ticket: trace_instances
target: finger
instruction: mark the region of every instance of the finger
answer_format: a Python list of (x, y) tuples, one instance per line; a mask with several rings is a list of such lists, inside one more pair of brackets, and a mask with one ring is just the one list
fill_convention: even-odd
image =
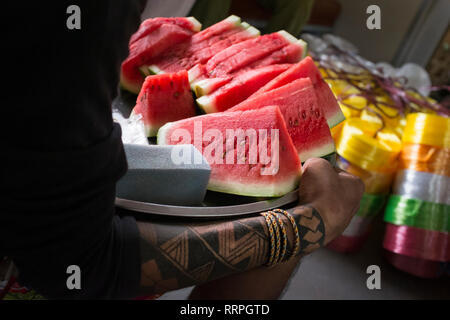
[(325, 159), (319, 158), (310, 158), (304, 163), (303, 168), (303, 172), (310, 171), (316, 174), (320, 174), (320, 173), (324, 174), (328, 174), (330, 172), (334, 172), (332, 165), (327, 161)]

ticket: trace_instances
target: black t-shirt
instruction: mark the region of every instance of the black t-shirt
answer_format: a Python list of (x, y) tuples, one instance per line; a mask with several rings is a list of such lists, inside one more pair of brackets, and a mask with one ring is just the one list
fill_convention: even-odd
[[(121, 61), (126, 57), (128, 40), (138, 26), (144, 0), (88, 0), (84, 1), (44, 1), (31, 2), (16, 1), (1, 7), (3, 82), (8, 84), (2, 90), (1, 98), (0, 143), (0, 255), (12, 257), (20, 272), (20, 281), (50, 298), (130, 298), (136, 294), (140, 276), (138, 231), (134, 219), (116, 217), (114, 212), (115, 182), (126, 172), (126, 161), (120, 136), (120, 128), (112, 122), (111, 103), (116, 94)], [(81, 268), (81, 290), (69, 290), (65, 282), (70, 275), (66, 271), (71, 264)], [(70, 30), (65, 23), (75, 11), (66, 12), (71, 4), (79, 5), (81, 28)]]

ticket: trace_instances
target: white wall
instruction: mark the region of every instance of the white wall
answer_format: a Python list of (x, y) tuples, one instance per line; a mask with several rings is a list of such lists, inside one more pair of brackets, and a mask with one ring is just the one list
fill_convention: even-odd
[[(347, 39), (356, 45), (360, 50), (361, 55), (374, 62), (384, 61), (391, 62), (394, 58), (397, 51), (401, 45), (404, 37), (410, 29), (411, 26), (423, 0), (337, 0), (341, 5), (341, 13), (335, 24), (333, 31), (334, 33)], [(381, 30), (368, 30), (366, 26), (366, 20), (368, 16), (365, 11), (370, 4), (375, 4), (379, 6), (381, 10)]]

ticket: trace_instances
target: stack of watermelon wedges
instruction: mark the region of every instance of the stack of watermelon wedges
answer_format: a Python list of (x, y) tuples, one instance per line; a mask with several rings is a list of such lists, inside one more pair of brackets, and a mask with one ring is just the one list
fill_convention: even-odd
[(129, 41), (129, 55), (121, 67), (121, 87), (138, 95), (133, 113), (141, 114), (149, 137), (156, 136), (158, 144), (192, 144), (203, 153), (212, 169), (208, 190), (250, 196), (275, 197), (288, 193), (297, 187), (301, 173), (301, 163), (312, 157), (326, 157), (334, 153), (335, 149), (330, 129), (343, 121), (344, 117), (332, 92), (323, 79), (313, 60), (306, 56), (306, 43), (283, 31), (264, 35), (235, 15), (201, 31), (201, 24), (194, 18), (156, 18), (145, 20)]

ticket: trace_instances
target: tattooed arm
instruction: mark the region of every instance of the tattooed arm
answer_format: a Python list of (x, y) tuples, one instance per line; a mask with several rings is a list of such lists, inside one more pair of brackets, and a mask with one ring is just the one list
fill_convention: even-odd
[[(141, 238), (141, 257), (142, 263), (141, 286), (147, 294), (155, 294), (189, 286), (201, 284), (233, 274), (245, 272), (265, 264), (268, 259), (269, 235), (264, 218), (260, 215), (243, 219), (186, 224), (138, 222)], [(351, 175), (335, 171), (325, 160), (315, 159), (305, 164), (300, 190), (301, 205), (290, 211), (299, 227), (301, 249), (299, 255), (305, 255), (319, 248), (333, 239), (343, 231), (358, 207), (362, 191), (361, 183)], [(283, 217), (285, 224), (288, 229), (289, 249), (292, 253), (293, 234), (288, 221)]]

